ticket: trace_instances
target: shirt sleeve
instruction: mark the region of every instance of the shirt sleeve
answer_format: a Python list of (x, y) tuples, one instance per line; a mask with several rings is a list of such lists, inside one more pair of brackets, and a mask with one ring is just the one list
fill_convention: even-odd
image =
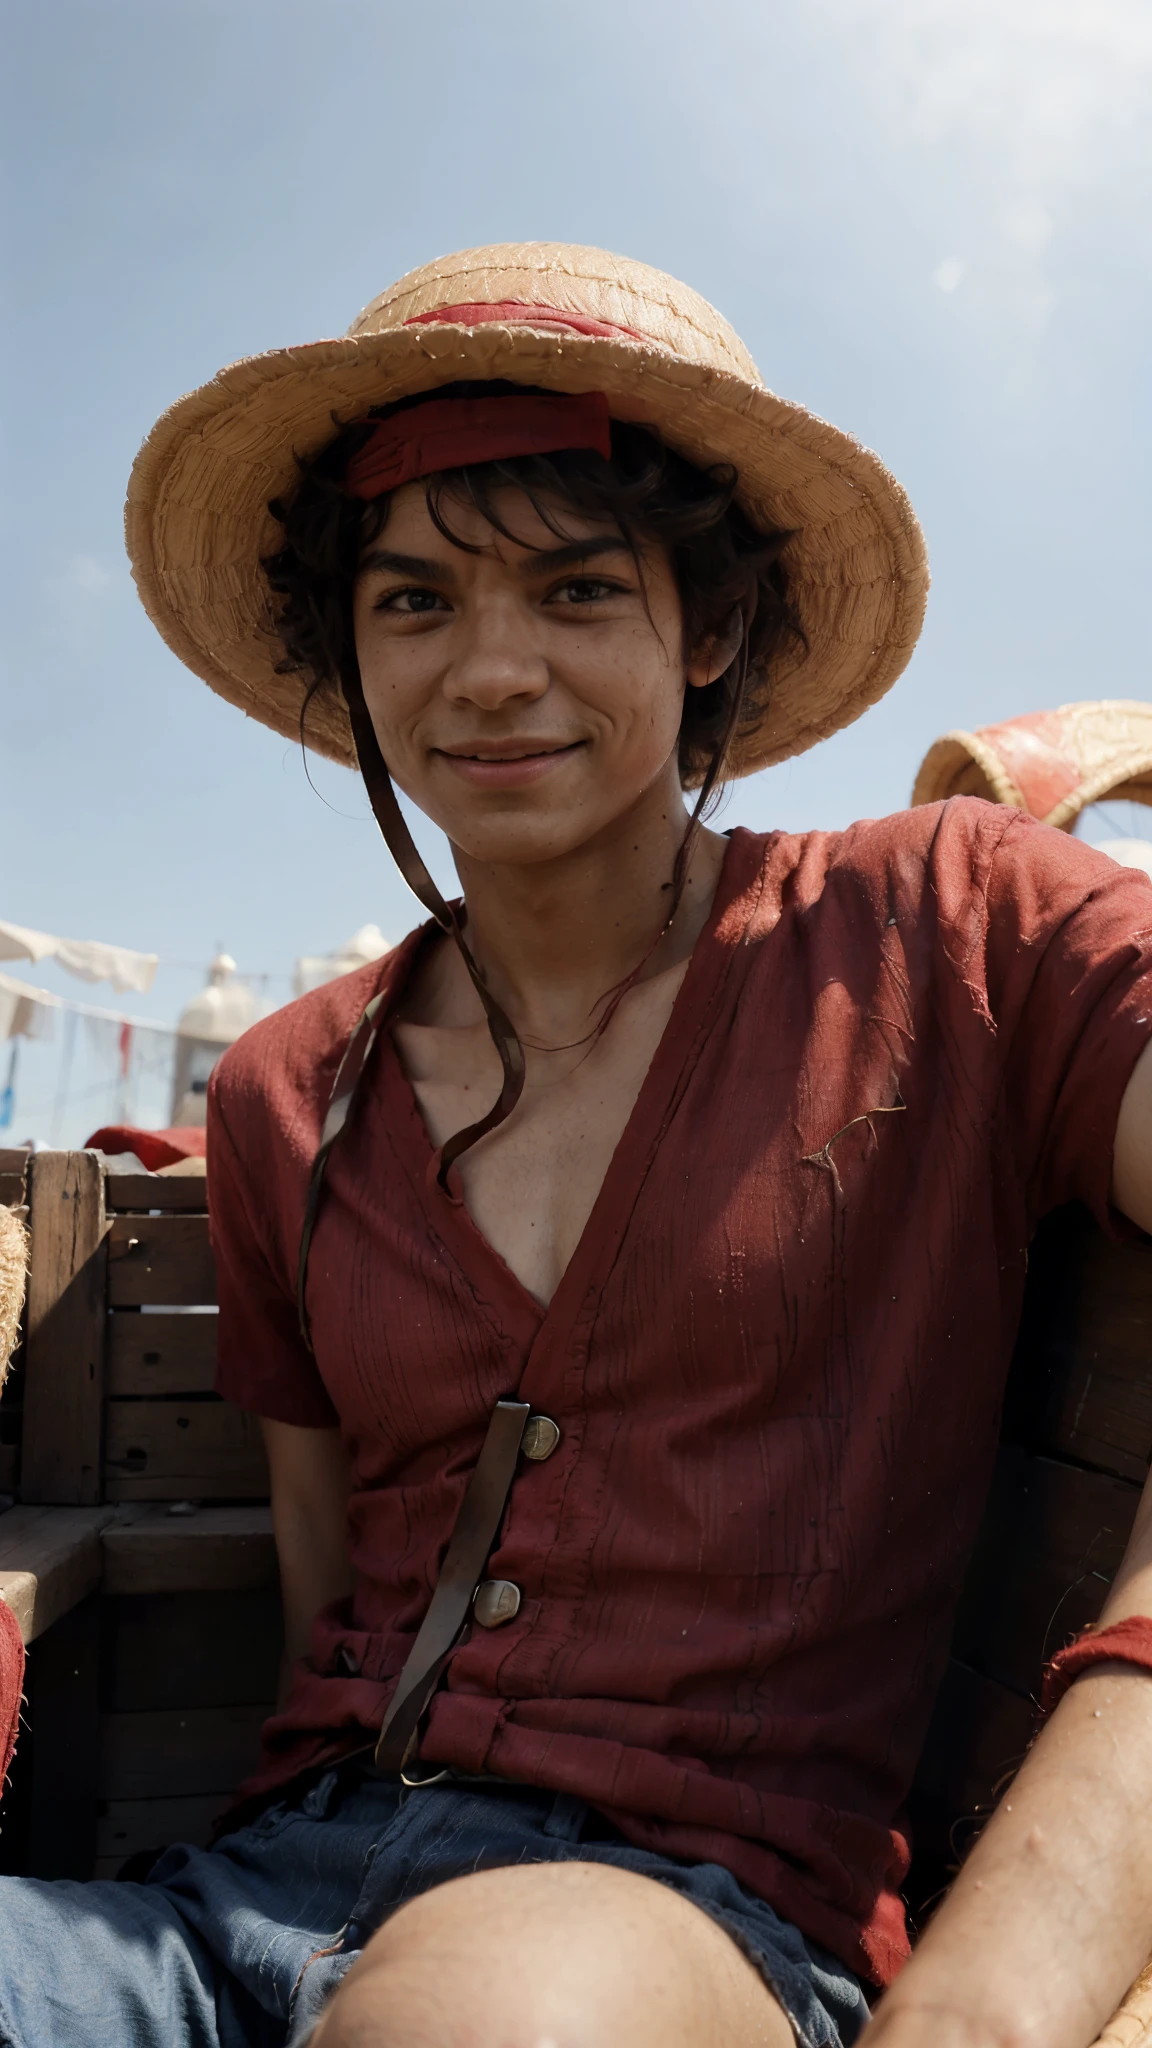
[(1105, 1228), (1125, 1234), (1132, 1228), (1110, 1204), (1113, 1148), (1121, 1101), (1136, 1062), (1152, 1034), (1152, 882), (1139, 870), (1127, 869), (1082, 843), (1017, 813), (1001, 837), (988, 873), (986, 954), (988, 1006), (1004, 1047), (1002, 1112), (1033, 1218), (1075, 1198), (1087, 1204)]
[[(210, 1228), (217, 1272), (219, 1315), (216, 1391), (242, 1409), (271, 1419), (305, 1427), (336, 1427), (339, 1418), (313, 1358), (300, 1332), (294, 1291), (273, 1250), (271, 1220), (256, 1201), (240, 1146), (229, 1129), (224, 1093), (215, 1076), (209, 1087), (207, 1161)], [(259, 1133), (246, 1122), (246, 1154), (259, 1147)]]

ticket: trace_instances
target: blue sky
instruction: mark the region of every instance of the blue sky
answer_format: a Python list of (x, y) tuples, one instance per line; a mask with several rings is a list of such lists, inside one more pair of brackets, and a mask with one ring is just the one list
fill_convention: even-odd
[[(903, 804), (922, 752), (939, 732), (1087, 696), (1148, 696), (1149, 187), (1152, 183), (1152, 13), (1144, 0), (776, 0), (584, 0), (579, 10), (507, 0), (417, 8), (390, 0), (98, 0), (10, 6), (6, 22), (4, 718), (0, 770), (6, 853), (0, 916), (158, 952), (165, 963), (138, 1013), (174, 1017), (218, 942), (283, 997), (295, 955), (325, 950), (371, 919), (396, 937), (416, 919), (350, 776), (321, 765), (313, 796), (295, 751), (218, 701), (165, 650), (135, 601), (120, 542), (123, 489), (137, 444), (163, 407), (236, 355), (337, 332), (391, 278), (441, 252), (493, 239), (570, 239), (628, 252), (685, 277), (735, 322), (771, 386), (852, 430), (878, 450), (909, 490), (927, 531), (935, 582), (922, 646), (889, 699), (829, 744), (739, 786), (724, 823), (828, 827)], [(24, 1048), (18, 1134), (49, 1135), (60, 1044)], [(54, 1136), (73, 1143), (113, 1107), (108, 1075), (79, 1061)], [(117, 1002), (44, 969), (28, 974), (60, 992)]]

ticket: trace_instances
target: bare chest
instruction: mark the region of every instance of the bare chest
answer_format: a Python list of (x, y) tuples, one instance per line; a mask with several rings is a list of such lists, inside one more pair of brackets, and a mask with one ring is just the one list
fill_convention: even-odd
[[(512, 1117), (463, 1156), (458, 1166), (468, 1211), (482, 1234), (536, 1301), (548, 1305), (581, 1238), (666, 1026), (685, 968), (684, 962), (628, 993), (603, 1037), (590, 1047), (566, 1053), (529, 1053), (525, 1090)], [(429, 1135), (437, 1146), (484, 1113), (500, 1087), (499, 1065), (484, 1026), (456, 1029), (399, 1023), (393, 1035)]]

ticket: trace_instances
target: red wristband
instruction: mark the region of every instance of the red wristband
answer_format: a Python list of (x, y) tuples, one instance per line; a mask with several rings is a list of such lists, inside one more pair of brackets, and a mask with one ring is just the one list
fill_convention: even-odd
[(1051, 1713), (1071, 1684), (1083, 1671), (1096, 1664), (1108, 1661), (1119, 1661), (1152, 1671), (1152, 1618), (1133, 1616), (1100, 1630), (1088, 1630), (1056, 1655), (1046, 1667), (1041, 1692), (1041, 1715), (1044, 1719)]

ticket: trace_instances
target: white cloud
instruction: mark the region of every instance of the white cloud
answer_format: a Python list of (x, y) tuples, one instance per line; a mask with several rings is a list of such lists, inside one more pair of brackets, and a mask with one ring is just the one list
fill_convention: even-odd
[(1045, 249), (1055, 231), (1053, 219), (1046, 208), (1033, 196), (1025, 196), (1008, 208), (1004, 218), (1004, 232), (1008, 238), (1022, 248), (1037, 253)]
[(847, 33), (858, 32), (858, 58), (871, 72), (889, 104), (921, 138), (940, 140), (962, 135), (991, 144), (1001, 165), (1010, 165), (1014, 181), (1027, 187), (1109, 178), (1134, 145), (1147, 161), (1145, 118), (1152, 99), (1152, 10), (1145, 0), (820, 0)]
[(98, 638), (111, 628), (127, 586), (126, 572), (106, 566), (95, 556), (78, 553), (63, 557), (40, 577), (42, 603), (41, 629), (49, 639), (74, 651), (90, 651)]
[(936, 289), (953, 294), (963, 279), (965, 303), (973, 312), (1033, 333), (1043, 327), (1058, 296), (1060, 234), (1085, 208), (1106, 205), (1112, 216), (1144, 218), (1152, 174), (1152, 7), (1147, 0), (815, 0), (847, 58), (886, 151), (906, 163), (908, 177), (923, 180), (928, 158), (930, 185), (963, 235), (967, 258), (945, 257), (932, 273)]
[(112, 581), (111, 573), (94, 558), (86, 555), (76, 555), (69, 559), (64, 570), (64, 579), (73, 590), (95, 597), (102, 595)]

